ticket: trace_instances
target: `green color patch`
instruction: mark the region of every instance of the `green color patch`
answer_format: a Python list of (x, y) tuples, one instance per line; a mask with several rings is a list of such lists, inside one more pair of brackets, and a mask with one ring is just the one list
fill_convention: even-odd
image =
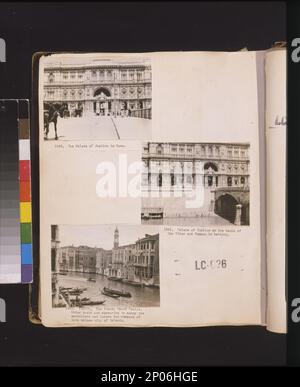
[(32, 241), (32, 236), (31, 223), (21, 223), (21, 243), (25, 244), (33, 242)]

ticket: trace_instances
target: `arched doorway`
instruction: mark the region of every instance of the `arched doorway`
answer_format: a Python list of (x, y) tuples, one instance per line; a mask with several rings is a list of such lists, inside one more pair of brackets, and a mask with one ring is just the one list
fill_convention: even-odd
[(99, 116), (100, 115), (110, 115), (111, 111), (111, 94), (108, 88), (102, 87), (100, 87), (95, 90), (93, 95), (95, 100), (94, 99), (93, 107), (94, 113)]
[(110, 93), (109, 89), (108, 89), (104, 87), (99, 87), (101, 88), (97, 88), (94, 93), (94, 97), (102, 97), (104, 98), (111, 97), (111, 93)]
[(220, 216), (229, 221), (234, 224), (236, 213), (236, 206), (238, 202), (232, 195), (228, 194), (222, 194), (215, 202), (215, 213)]
[(207, 187), (213, 187), (213, 186), (217, 187), (218, 185), (218, 177), (217, 175), (218, 169), (217, 165), (212, 162), (206, 162), (204, 165), (204, 186)]

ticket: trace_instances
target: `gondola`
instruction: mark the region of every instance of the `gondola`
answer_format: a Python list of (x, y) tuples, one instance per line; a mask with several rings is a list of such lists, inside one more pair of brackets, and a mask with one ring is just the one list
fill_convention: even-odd
[(130, 281), (126, 282), (130, 285), (137, 287), (144, 287), (144, 284), (139, 282)]
[(108, 292), (107, 292), (103, 290), (104, 291), (101, 291), (102, 294), (109, 297), (116, 299), (119, 299), (120, 297), (121, 296)]
[(101, 305), (105, 303), (105, 300), (101, 301), (85, 301), (81, 300), (79, 304), (82, 306), (90, 306)]
[(120, 282), (122, 281), (122, 278), (117, 277), (113, 276), (107, 278), (110, 280)]
[(105, 292), (121, 296), (121, 297), (125, 297), (129, 298), (131, 297), (131, 293), (130, 292), (126, 292), (122, 290), (122, 291), (117, 290), (104, 287), (104, 289), (103, 289)]

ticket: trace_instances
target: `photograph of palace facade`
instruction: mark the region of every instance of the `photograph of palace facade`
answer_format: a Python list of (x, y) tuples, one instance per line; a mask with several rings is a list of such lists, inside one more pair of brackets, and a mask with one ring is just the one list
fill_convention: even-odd
[[(180, 219), (187, 218), (205, 218), (202, 223), (209, 222), (209, 217), (214, 215), (214, 221), (218, 224), (218, 217), (236, 225), (249, 225), (250, 162), (249, 152), (250, 148), (249, 144), (243, 143), (167, 143), (151, 142), (144, 144), (142, 156), (144, 170), (142, 178), (142, 189), (144, 193), (142, 200), (142, 218), (144, 222), (159, 221), (167, 218), (175, 219), (175, 224), (180, 224)], [(201, 186), (204, 197), (203, 204), (189, 208), (186, 204), (187, 194), (197, 188)]]
[[(81, 246), (59, 246), (58, 241), (53, 241), (54, 246), (52, 255), (57, 264), (52, 264), (52, 271), (61, 272), (86, 273), (103, 275), (113, 280), (121, 280), (125, 283), (159, 287), (159, 234), (152, 235), (146, 234), (143, 238), (139, 238), (131, 244), (123, 245), (119, 245), (119, 231), (116, 226), (113, 237), (113, 245), (111, 249), (105, 249), (97, 247)], [(53, 238), (59, 234), (53, 235)]]
[(44, 94), (43, 98), (44, 104), (44, 110), (48, 108), (49, 104), (64, 105), (64, 117), (74, 117), (109, 116), (130, 116), (144, 118), (151, 118), (151, 67), (149, 62), (145, 60), (126, 61), (106, 60), (95, 60), (97, 59), (82, 64), (61, 62), (46, 63), (44, 70)]

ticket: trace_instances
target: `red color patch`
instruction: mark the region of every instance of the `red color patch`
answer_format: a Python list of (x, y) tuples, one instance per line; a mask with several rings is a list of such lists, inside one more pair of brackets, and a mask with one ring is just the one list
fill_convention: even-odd
[(30, 160), (20, 160), (19, 163), (19, 173), (20, 181), (30, 181)]

